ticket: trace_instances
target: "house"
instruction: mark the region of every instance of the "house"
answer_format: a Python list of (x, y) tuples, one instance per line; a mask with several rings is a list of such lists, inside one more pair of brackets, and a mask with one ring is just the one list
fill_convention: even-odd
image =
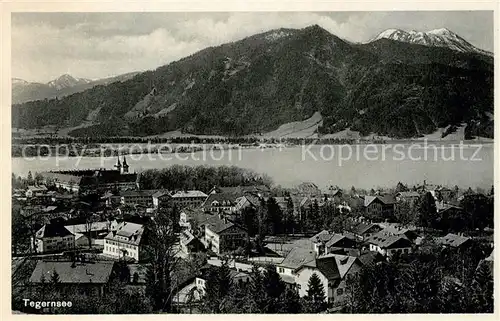
[(334, 203), (338, 204), (342, 202), (342, 198), (343, 194), (342, 195), (342, 190), (338, 188), (329, 188), (328, 193), (326, 196), (329, 201), (333, 201)]
[(451, 233), (450, 233), (445, 236), (436, 238), (436, 242), (442, 245), (442, 246), (454, 248), (464, 248), (470, 245), (472, 242), (471, 238)]
[(121, 204), (123, 205), (127, 204), (128, 205), (138, 205), (146, 207), (153, 207), (153, 195), (158, 191), (154, 190), (127, 190), (129, 191), (124, 191), (120, 193), (121, 199)]
[(364, 241), (367, 238), (374, 234), (379, 232), (379, 231), (383, 229), (378, 225), (373, 223), (369, 223), (361, 222), (356, 225), (352, 227), (350, 231), (353, 235), (354, 236), (360, 240)]
[(325, 254), (335, 253), (342, 254), (347, 252), (351, 249), (357, 249), (358, 246), (355, 238), (351, 236), (335, 233), (331, 237), (325, 244)]
[(283, 281), (292, 287), (296, 286), (295, 279), (297, 270), (305, 264), (314, 260), (318, 255), (316, 250), (299, 247), (295, 247), (287, 254), (282, 262), (276, 265), (277, 272), (281, 277)]
[(28, 198), (30, 198), (46, 194), (47, 192), (47, 187), (43, 185), (38, 185), (40, 186), (28, 186), (27, 191), (26, 189), (25, 196)]
[[(230, 278), (233, 284), (236, 284), (242, 286), (246, 285), (250, 281), (250, 277), (249, 273), (242, 271), (238, 271), (234, 269), (230, 269), (229, 272)], [(202, 297), (205, 294), (206, 284), (211, 269), (215, 268), (211, 266), (201, 270), (203, 272), (195, 278), (195, 285)]]
[(303, 297), (307, 295), (308, 286), (308, 282), (311, 276), (315, 273), (319, 278), (323, 286), (327, 301), (330, 306), (342, 306), (348, 298), (351, 291), (351, 284), (347, 281), (358, 275), (362, 266), (360, 261), (355, 257), (343, 255), (330, 254), (318, 257), (304, 264), (296, 270), (296, 275), (295, 279), (298, 290), (299, 296)]
[(82, 294), (101, 297), (105, 294), (109, 283), (112, 279), (114, 275), (114, 262), (106, 261), (96, 262), (74, 261), (38, 261), (36, 266), (31, 275), (30, 279), (30, 283), (34, 285), (40, 285), (44, 282), (50, 282), (55, 271), (59, 278), (59, 282), (56, 286), (60, 292), (69, 294), (76, 289)]
[(413, 205), (414, 204), (419, 200), (420, 196), (420, 195), (418, 192), (414, 191), (403, 191), (405, 192), (400, 192), (396, 193), (395, 197), (397, 202), (406, 202)]
[(386, 222), (382, 223), (378, 223), (380, 227), (384, 228), (379, 232), (381, 233), (389, 235), (396, 235), (403, 236), (407, 238), (411, 241), (413, 241), (417, 239), (418, 235), (417, 231), (417, 227), (411, 225), (405, 226), (402, 225), (398, 223), (389, 223)]
[(319, 255), (323, 255), (332, 253), (343, 254), (347, 253), (347, 249), (357, 249), (357, 243), (355, 237), (336, 233), (331, 233), (325, 230), (324, 230), (309, 239), (313, 245), (313, 250)]
[(322, 194), (321, 190), (319, 189), (317, 185), (311, 182), (303, 182), (297, 186), (297, 191), (300, 196), (305, 196), (313, 198), (319, 198), (323, 195)]
[(379, 232), (367, 238), (366, 242), (369, 246), (369, 251), (377, 252), (387, 257), (389, 257), (397, 253), (404, 254), (409, 254), (412, 250), (412, 242), (403, 236), (395, 235), (390, 235), (384, 234)]
[(295, 216), (296, 214), (296, 210), (293, 201), (290, 197), (274, 197), (274, 198), (276, 201), (282, 212), (282, 213), (286, 213), (291, 212), (289, 213)]
[(450, 218), (455, 217), (459, 217), (461, 212), (464, 210), (460, 207), (452, 204), (448, 204), (443, 202), (436, 202), (436, 209), (439, 214), (439, 217), (441, 217), (441, 220), (446, 221)]
[[(205, 266), (200, 269), (200, 273), (194, 277), (190, 278), (185, 282), (180, 285), (175, 292), (172, 298), (173, 304), (180, 305), (182, 306), (190, 302), (198, 302), (205, 295), (206, 283), (208, 279), (210, 273), (213, 268), (212, 266)], [(249, 274), (244, 272), (233, 270), (235, 269), (230, 269), (229, 272), (232, 283), (237, 285), (242, 286), (249, 282), (250, 278)]]
[(121, 199), (120, 197), (115, 195), (109, 191), (106, 191), (100, 198), (100, 202), (101, 202), (107, 207), (112, 207), (120, 204)]
[(141, 259), (144, 245), (142, 241), (144, 230), (144, 226), (140, 224), (128, 222), (122, 222), (117, 227), (116, 231), (112, 231), (105, 237), (103, 254), (107, 256), (113, 257), (118, 259), (124, 257), (131, 260), (138, 261)]
[(206, 200), (208, 195), (200, 191), (196, 190), (189, 190), (187, 191), (178, 191), (171, 195), (173, 204), (180, 208), (190, 207), (195, 208), (193, 207), (198, 207)]
[(163, 190), (162, 191), (158, 191), (152, 194), (152, 198), (153, 206), (156, 209), (164, 208), (168, 208), (172, 206), (172, 197), (170, 193), (170, 192)]
[(319, 255), (323, 254), (326, 252), (325, 248), (325, 244), (331, 239), (332, 235), (329, 231), (325, 230), (322, 230), (322, 231), (318, 233), (310, 238), (308, 239), (311, 241), (313, 250)]
[(180, 247), (183, 252), (188, 255), (194, 252), (199, 252), (204, 250), (205, 249), (203, 243), (190, 232), (186, 230), (180, 233)]
[(203, 223), (207, 221), (207, 220), (215, 215), (210, 213), (206, 213), (200, 208), (184, 208), (180, 213), (179, 224), (182, 228), (187, 230), (196, 235), (199, 229), (204, 235), (204, 227)]
[(53, 224), (46, 224), (36, 232), (34, 243), (32, 237), (31, 244), (35, 246), (35, 252), (39, 253), (50, 252), (63, 251), (75, 248), (75, 236), (65, 227), (61, 224), (51, 223)]
[(364, 203), (365, 210), (367, 215), (373, 217), (373, 216), (377, 217), (386, 218), (392, 217), (394, 215), (396, 199), (391, 195), (386, 195), (382, 196), (378, 195), (376, 196), (365, 196)]
[(218, 215), (210, 218), (205, 222), (205, 235), (204, 239), (208, 249), (211, 249), (214, 253), (219, 254), (235, 250), (244, 246), (248, 236), (247, 230), (235, 224), (226, 218)]
[(134, 263), (130, 264), (127, 264), (130, 274), (130, 278), (129, 283), (132, 285), (140, 285), (144, 286), (147, 282), (147, 278), (148, 264), (140, 263)]
[(261, 206), (261, 200), (259, 197), (249, 194), (247, 194), (236, 199), (235, 212), (240, 212), (246, 208), (251, 208), (255, 209)]
[(235, 203), (236, 198), (233, 194), (221, 193), (213, 193), (208, 195), (208, 196), (205, 200), (201, 205), (202, 209), (206, 212), (217, 213), (231, 213), (235, 211), (236, 205), (236, 201)]
[(454, 191), (451, 189), (447, 187), (444, 187), (440, 186), (435, 190), (436, 194), (438, 194), (440, 199), (442, 199), (447, 202), (451, 201), (456, 196)]
[(88, 240), (90, 236), (92, 246), (93, 245), (97, 245), (104, 246), (104, 238), (108, 235), (110, 231), (115, 231), (118, 227), (118, 222), (115, 220), (111, 221), (106, 221), (86, 223), (81, 224), (65, 225), (66, 229), (68, 229), (75, 237), (75, 247), (79, 247), (83, 246), (86, 247), (89, 245)]
[(259, 197), (270, 197), (271, 191), (269, 187), (265, 185), (251, 185), (249, 186), (223, 187), (218, 187), (216, 186), (211, 189), (208, 194), (219, 194), (221, 193), (226, 194), (230, 194), (237, 197), (249, 194)]

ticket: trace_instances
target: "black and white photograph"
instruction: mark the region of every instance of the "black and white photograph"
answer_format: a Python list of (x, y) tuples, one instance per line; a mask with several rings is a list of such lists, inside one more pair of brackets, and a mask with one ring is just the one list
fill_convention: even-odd
[(495, 191), (494, 90), (495, 10), (318, 11), (218, 11), (157, 11), (115, 12), (13, 11), (10, 15), (10, 98), (11, 184), (4, 203), (11, 207), (10, 224), (11, 314), (47, 315), (158, 314), (494, 314), (494, 200)]

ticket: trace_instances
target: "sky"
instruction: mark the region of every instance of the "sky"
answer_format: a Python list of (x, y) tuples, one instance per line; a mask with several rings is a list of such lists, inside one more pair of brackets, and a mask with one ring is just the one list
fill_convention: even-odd
[(302, 28), (310, 25), (317, 24), (339, 37), (352, 42), (366, 42), (390, 27), (406, 30), (427, 31), (444, 27), (449, 29), (479, 48), (493, 52), (494, 42), (493, 13), (489, 11), (395, 11), (387, 12), (378, 11), (374, 12), (259, 12), (245, 13), (237, 12), (215, 13), (34, 13), (12, 13), (12, 77), (38, 82), (47, 82), (65, 73), (75, 77), (98, 79), (135, 71), (151, 70), (189, 55), (207, 47), (241, 39), (247, 36), (277, 28)]

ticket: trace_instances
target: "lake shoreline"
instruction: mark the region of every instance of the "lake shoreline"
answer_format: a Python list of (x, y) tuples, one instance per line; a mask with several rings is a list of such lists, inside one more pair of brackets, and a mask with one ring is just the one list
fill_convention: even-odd
[(281, 150), (306, 146), (310, 145), (317, 146), (348, 146), (353, 147), (373, 145), (378, 146), (393, 146), (397, 145), (408, 146), (413, 145), (415, 146), (425, 144), (420, 148), (427, 147), (459, 147), (470, 148), (476, 146), (491, 145), (495, 142), (467, 140), (469, 141), (457, 141), (399, 140), (380, 143), (366, 142), (350, 143), (322, 143), (300, 144), (262, 143), (257, 145), (253, 144), (211, 143), (192, 143), (188, 144), (182, 143), (99, 143), (88, 144), (92, 147), (88, 147), (85, 144), (75, 143), (56, 145), (44, 144), (15, 144), (11, 146), (11, 158), (17, 158), (39, 156), (91, 157), (107, 157), (115, 155), (158, 154), (191, 153), (215, 150), (236, 150), (241, 149), (245, 150), (252, 149), (258, 150), (267, 149), (274, 149)]

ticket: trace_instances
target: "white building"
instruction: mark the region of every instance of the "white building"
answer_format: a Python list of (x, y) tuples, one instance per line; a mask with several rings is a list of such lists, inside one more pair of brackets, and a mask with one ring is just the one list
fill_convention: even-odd
[(181, 208), (190, 207), (194, 208), (195, 207), (199, 207), (206, 199), (208, 195), (200, 191), (196, 190), (190, 190), (188, 191), (179, 191), (172, 195), (171, 195), (173, 202), (177, 207)]
[(42, 185), (40, 186), (28, 186), (27, 190), (26, 190), (25, 195), (28, 199), (29, 198), (36, 196), (40, 194), (43, 194), (47, 192), (47, 190), (46, 186)]
[(118, 224), (116, 220), (111, 221), (93, 222), (90, 224), (85, 224), (65, 225), (66, 229), (68, 229), (75, 237), (75, 246), (88, 246), (88, 238), (90, 235), (92, 245), (104, 245), (104, 238), (108, 235), (110, 231), (114, 231), (118, 228)]
[(412, 250), (412, 242), (407, 238), (403, 235), (392, 235), (379, 232), (369, 237), (366, 242), (369, 246), (369, 250), (374, 252), (378, 252), (383, 255), (389, 257), (397, 253), (402, 254), (409, 254)]
[(41, 229), (36, 232), (35, 236), (35, 240), (31, 239), (31, 246), (34, 246), (37, 253), (52, 252), (63, 251), (73, 249), (75, 246), (75, 236), (67, 229), (63, 225), (57, 224), (45, 224)]
[(104, 240), (104, 249), (103, 254), (109, 256), (116, 258), (120, 258), (124, 257), (128, 259), (132, 259), (136, 261), (140, 260), (143, 247), (141, 243), (144, 230), (144, 225), (127, 222), (123, 222), (118, 225), (116, 230), (109, 233)]
[(154, 190), (131, 190), (127, 191), (124, 191), (120, 193), (121, 198), (120, 202), (124, 205), (126, 204), (131, 205), (140, 205), (146, 207), (153, 207), (153, 195), (158, 191)]
[(356, 257), (334, 254), (318, 255), (316, 251), (298, 247), (293, 249), (289, 253), (281, 263), (277, 265), (277, 271), (280, 275), (283, 281), (287, 283), (290, 287), (297, 289), (299, 296), (303, 297), (307, 295), (308, 285), (309, 280), (313, 274), (317, 274), (323, 286), (327, 301), (334, 305), (341, 305), (346, 299), (349, 292), (349, 285), (346, 283), (347, 279), (358, 273), (361, 267), (361, 263)]
[(170, 202), (171, 204), (172, 197), (168, 191), (157, 191), (152, 195), (153, 203), (153, 207), (156, 209), (161, 208), (165, 208), (170, 207)]

